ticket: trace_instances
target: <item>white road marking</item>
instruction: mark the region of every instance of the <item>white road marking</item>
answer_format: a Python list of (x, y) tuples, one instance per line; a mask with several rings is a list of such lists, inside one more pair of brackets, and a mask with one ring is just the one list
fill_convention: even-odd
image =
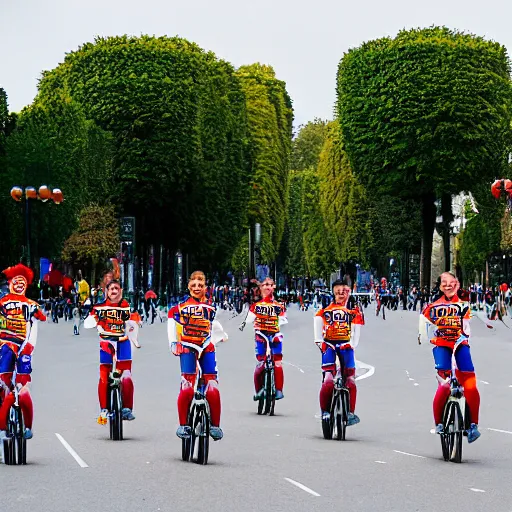
[(359, 376), (354, 380), (361, 380), (367, 378), (371, 376), (375, 373), (375, 367), (371, 365), (365, 363), (358, 360), (356, 360), (356, 366), (360, 368), (367, 369), (368, 371), (364, 374)]
[(309, 493), (314, 496), (319, 497), (320, 495), (311, 489), (300, 483), (289, 478), (285, 478), (285, 480), (299, 488)]
[(427, 458), (424, 456), (418, 455), (410, 453), (397, 450), (393, 450), (394, 452), (405, 455), (420, 458)]
[(479, 381), (482, 383), (488, 385), (489, 383), (489, 382), (482, 380)]
[(409, 381), (414, 381), (415, 379), (409, 377)]
[(376, 461), (374, 462), (376, 463), (383, 464), (387, 464), (385, 463), (387, 462), (378, 460)]
[(414, 383), (414, 386), (419, 386), (419, 383)]
[(89, 467), (85, 462), (61, 435), (57, 433), (55, 433), (56, 436), (62, 444), (75, 460), (80, 466), (80, 467), (85, 468)]
[(296, 368), (302, 373), (305, 373), (303, 369), (298, 366), (287, 361), (283, 361), (284, 364), (287, 364)]
[(499, 429), (489, 428), (487, 429), (489, 430), (502, 433), (511, 434), (512, 434), (512, 431), (503, 430)]
[(484, 493), (487, 491), (480, 489), (474, 488), (470, 488), (471, 491), (476, 492)]

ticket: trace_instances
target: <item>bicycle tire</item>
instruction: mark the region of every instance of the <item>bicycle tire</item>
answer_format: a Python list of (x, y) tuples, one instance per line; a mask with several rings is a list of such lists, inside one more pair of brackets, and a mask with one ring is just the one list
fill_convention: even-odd
[(12, 437), (7, 437), (3, 439), (4, 462), (7, 465), (11, 465), (15, 464), (15, 461), (13, 461), (15, 454), (14, 446), (14, 442)]
[(384, 320), (386, 319), (385, 314), (385, 306), (383, 303), (381, 307), (382, 311), (382, 319)]
[(18, 465), (26, 465), (26, 440), (24, 436), (24, 424), (23, 415), (20, 406), (14, 408), (15, 435), (16, 453), (16, 461)]
[(209, 450), (209, 446), (210, 422), (207, 414), (204, 408), (202, 407), (197, 416), (197, 425), (199, 429), (198, 448), (198, 456), (196, 462), (201, 465), (206, 465), (208, 461)]
[(272, 377), (273, 369), (267, 369), (265, 373), (265, 392), (264, 397), (265, 401), (264, 414), (269, 414), (271, 410), (272, 404)]
[[(191, 436), (187, 439), (182, 439), (182, 460), (187, 462), (191, 459), (192, 455), (191, 447), (192, 445), (191, 440)], [(192, 430), (193, 424), (193, 416), (194, 408), (195, 407), (191, 406), (187, 419), (187, 424)]]
[(341, 433), (341, 440), (346, 440), (346, 430), (348, 422), (349, 404), (349, 394), (348, 389), (344, 388), (341, 394), (341, 403), (342, 407), (341, 412), (342, 412), (341, 417), (341, 421), (338, 427)]
[(123, 440), (123, 430), (122, 409), (120, 392), (119, 388), (114, 388), (111, 392), (111, 408), (109, 416), (111, 436), (111, 439), (115, 441)]
[(460, 463), (462, 459), (463, 420), (459, 402), (451, 400), (447, 405), (445, 409), (443, 421), (444, 429), (444, 435), (446, 446), (446, 453), (443, 449), (443, 456), (448, 455), (445, 459), (453, 462)]
[(258, 415), (262, 415), (263, 413), (265, 402), (265, 398), (263, 397), (258, 400), (258, 412), (257, 410)]
[(321, 419), (322, 425), (322, 431), (324, 439), (329, 440), (333, 439), (332, 438), (332, 433), (333, 425), (330, 416), (329, 419)]

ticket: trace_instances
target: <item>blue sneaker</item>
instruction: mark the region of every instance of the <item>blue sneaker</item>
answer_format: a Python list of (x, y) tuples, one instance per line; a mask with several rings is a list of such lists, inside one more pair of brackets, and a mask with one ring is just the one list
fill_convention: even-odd
[(191, 427), (187, 425), (183, 426), (179, 426), (176, 432), (176, 435), (181, 439), (189, 439), (191, 436), (192, 430), (191, 432)]
[(135, 417), (131, 409), (127, 408), (123, 408), (122, 411), (122, 419), (127, 421), (131, 421), (135, 419)]
[(283, 399), (284, 397), (284, 395), (282, 391), (278, 390), (276, 390), (276, 394), (275, 399), (278, 400)]
[(436, 425), (435, 429), (435, 433), (438, 434), (444, 434), (444, 425), (441, 423), (440, 423)]
[(330, 419), (330, 412), (328, 412), (322, 411), (322, 416), (321, 414), (322, 421), (329, 421)]
[(33, 438), (33, 434), (31, 429), (27, 428), (26, 427), (24, 434), (24, 438), (27, 439), (31, 439)]
[(222, 439), (223, 437), (223, 432), (221, 428), (220, 427), (212, 426), (210, 428), (210, 435), (214, 441), (217, 441)]
[(354, 413), (350, 413), (349, 411), (347, 421), (347, 426), (352, 426), (357, 424), (360, 422), (360, 418), (356, 415)]
[(471, 443), (477, 440), (481, 435), (481, 434), (478, 429), (478, 425), (474, 423), (472, 423), (470, 427), (467, 431), (468, 444), (469, 443)]

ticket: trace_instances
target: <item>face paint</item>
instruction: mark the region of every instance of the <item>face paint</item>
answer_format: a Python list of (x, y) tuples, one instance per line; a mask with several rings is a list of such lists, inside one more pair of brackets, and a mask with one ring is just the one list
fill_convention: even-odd
[(194, 279), (189, 282), (188, 286), (191, 296), (197, 299), (201, 299), (204, 298), (206, 291), (205, 284), (203, 280), (198, 279)]
[(122, 290), (119, 284), (117, 283), (113, 283), (108, 287), (107, 292), (107, 298), (112, 302), (118, 302), (121, 300), (122, 296)]
[(25, 295), (25, 294), (27, 287), (27, 280), (22, 276), (16, 276), (10, 281), (9, 285), (9, 289), (11, 293), (18, 295)]

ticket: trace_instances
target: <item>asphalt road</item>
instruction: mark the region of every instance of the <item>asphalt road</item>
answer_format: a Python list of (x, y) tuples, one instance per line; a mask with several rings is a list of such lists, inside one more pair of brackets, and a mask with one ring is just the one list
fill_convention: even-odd
[[(294, 305), (289, 312), (289, 324), (284, 327), (285, 399), (276, 404), (276, 417), (258, 416), (252, 399), (254, 358), (251, 328), (241, 333), (236, 328), (242, 319), (222, 311), (218, 317), (231, 339), (217, 348), (225, 439), (210, 445), (210, 463), (205, 467), (181, 461), (181, 443), (175, 435), (177, 424), (176, 398), (180, 381), (178, 359), (169, 354), (165, 324), (144, 327), (139, 334), (142, 348), (134, 353), (135, 421), (125, 424), (125, 442), (109, 441), (108, 428), (97, 425), (98, 342), (95, 332), (83, 330), (81, 336), (72, 336), (72, 323), (43, 324), (34, 356), (32, 392), (35, 406), (34, 437), (28, 444), (28, 465), (16, 467), (0, 465), (3, 511), (40, 511), (65, 512), (104, 510), (130, 512), (207, 510), (211, 512), (250, 511), (318, 511), (345, 509), (364, 511), (512, 511), (512, 445), (512, 376), (509, 371), (512, 360), (512, 332), (500, 323), (493, 332), (477, 319), (473, 321), (472, 351), (482, 399), (480, 428), (483, 436), (471, 446), (464, 441), (462, 465), (442, 461), (439, 438), (429, 432), (433, 426), (431, 405), (436, 382), (430, 345), (417, 343), (417, 314), (410, 312), (389, 312), (385, 321), (376, 317), (370, 305), (355, 358), (360, 362), (357, 411), (362, 423), (347, 430), (347, 442), (323, 440), (319, 418), (320, 352), (312, 341), (313, 311), (299, 312)], [(79, 463), (63, 445), (57, 434), (77, 453)]]

